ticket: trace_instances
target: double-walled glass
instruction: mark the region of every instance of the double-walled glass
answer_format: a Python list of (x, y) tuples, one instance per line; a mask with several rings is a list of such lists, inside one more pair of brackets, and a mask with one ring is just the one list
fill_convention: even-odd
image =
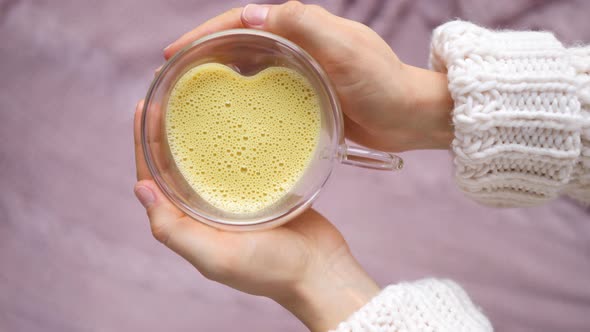
[[(328, 179), (336, 162), (363, 167), (386, 170), (402, 169), (403, 161), (398, 157), (390, 154), (361, 147), (351, 147), (345, 143), (343, 129), (343, 119), (336, 93), (332, 87), (327, 76), (317, 62), (302, 49), (293, 43), (279, 36), (266, 32), (247, 29), (235, 29), (212, 34), (196, 41), (186, 47), (171, 58), (156, 76), (150, 87), (145, 100), (141, 128), (141, 138), (146, 162), (153, 177), (159, 186), (172, 202), (187, 214), (195, 219), (219, 228), (237, 230), (260, 229), (277, 226), (286, 222), (309, 207), (318, 195)], [(321, 128), (317, 147), (305, 172), (291, 190), (287, 192), (283, 198), (269, 207), (253, 213), (241, 214), (224, 211), (208, 203), (188, 184), (177, 167), (168, 144), (166, 129), (166, 115), (169, 96), (177, 80), (191, 68), (206, 63), (219, 63), (227, 66), (244, 76), (254, 75), (267, 67), (276, 66), (286, 67), (297, 71), (306, 77), (313, 86), (319, 97), (321, 110)]]

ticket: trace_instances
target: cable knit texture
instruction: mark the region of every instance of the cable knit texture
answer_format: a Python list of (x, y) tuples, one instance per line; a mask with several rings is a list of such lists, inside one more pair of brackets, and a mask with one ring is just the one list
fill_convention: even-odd
[(386, 332), (474, 332), (493, 331), (492, 326), (483, 314), (474, 306), (465, 292), (456, 284), (450, 280), (425, 279), (410, 283), (402, 283), (387, 287), (378, 295), (346, 321), (340, 324), (334, 332), (359, 332), (363, 331)]
[(567, 49), (549, 32), (537, 32), (491, 31), (463, 21), (453, 21), (439, 27), (433, 32), (430, 61), (432, 69), (448, 73), (449, 89), (455, 104), (453, 115), (455, 137), (452, 146), (455, 158), (457, 184), (462, 190), (477, 201), (494, 206), (527, 206), (540, 204), (565, 193), (586, 204), (590, 204), (590, 47)]

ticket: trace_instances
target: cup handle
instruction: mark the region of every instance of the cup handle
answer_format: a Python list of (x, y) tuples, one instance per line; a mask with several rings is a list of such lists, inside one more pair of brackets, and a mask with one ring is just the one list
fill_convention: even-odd
[(396, 170), (401, 170), (404, 164), (403, 159), (395, 155), (362, 147), (354, 146), (349, 146), (345, 144), (341, 144), (339, 149), (339, 153), (341, 161), (344, 164), (367, 168), (374, 169), (395, 171)]

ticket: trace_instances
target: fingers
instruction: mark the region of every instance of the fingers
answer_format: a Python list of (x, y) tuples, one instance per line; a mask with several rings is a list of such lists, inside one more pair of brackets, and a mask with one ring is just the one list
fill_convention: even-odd
[(142, 180), (135, 184), (134, 192), (140, 202), (145, 208), (149, 218), (152, 231), (155, 238), (164, 244), (168, 244), (170, 238), (178, 219), (185, 215), (169, 201), (166, 196), (162, 193), (153, 180)]
[[(166, 137), (165, 129), (163, 127), (163, 118), (165, 115), (160, 106), (153, 102), (148, 105), (148, 110), (149, 114), (146, 120), (146, 129), (149, 134), (147, 138), (150, 152), (152, 156), (160, 156), (159, 158), (155, 158), (157, 161), (152, 160), (161, 173), (165, 173), (169, 171), (170, 167), (174, 167), (174, 161), (172, 157), (164, 157), (169, 155), (169, 149)], [(149, 171), (143, 151), (141, 132), (142, 119), (145, 101), (142, 100), (137, 104), (135, 113), (134, 126), (135, 154), (137, 173), (137, 180), (150, 179), (152, 178), (151, 172)]]
[(141, 121), (143, 109), (144, 101), (142, 100), (137, 103), (135, 112), (134, 121), (134, 141), (135, 151), (136, 173), (137, 180), (143, 180), (151, 178), (151, 176), (146, 163), (143, 152), (141, 140)]
[(143, 153), (141, 141), (141, 120), (144, 101), (142, 100), (136, 106), (134, 122), (134, 136), (135, 154), (138, 182), (135, 186), (134, 191), (141, 204), (145, 207), (150, 221), (150, 227), (155, 238), (197, 266), (202, 256), (209, 254), (213, 251), (214, 241), (209, 241), (217, 231), (190, 218), (169, 201), (151, 178)]
[(190, 43), (202, 37), (212, 33), (228, 29), (243, 28), (242, 22), (240, 17), (243, 8), (234, 8), (216, 17), (209, 20), (203, 24), (182, 36), (164, 49), (164, 56), (166, 60), (173, 56), (178, 51)]
[(262, 29), (284, 37), (304, 47), (307, 51), (312, 52), (318, 50), (328, 42), (337, 37), (334, 27), (342, 23), (343, 19), (333, 15), (318, 6), (310, 5), (305, 5), (297, 1), (290, 1), (284, 4), (271, 6), (265, 5), (249, 5), (244, 8), (241, 17), (244, 27)]
[[(211, 259), (218, 250), (217, 230), (194, 220), (187, 216), (171, 202), (166, 197), (152, 179), (143, 154), (141, 139), (141, 124), (144, 101), (137, 102), (134, 120), (134, 140), (137, 178), (139, 182), (135, 185), (134, 192), (141, 203), (146, 209), (149, 219), (152, 233), (155, 238), (186, 259), (201, 271), (211, 264)], [(157, 150), (161, 141), (150, 142)], [(162, 136), (156, 135), (152, 137), (158, 140)], [(161, 115), (161, 112), (156, 112), (156, 115)], [(153, 132), (158, 128), (152, 128)]]
[(160, 190), (153, 180), (141, 180), (135, 186), (134, 191), (138, 199), (146, 209), (148, 216), (152, 233), (157, 240), (184, 258), (200, 270), (206, 269), (212, 263), (210, 259), (219, 256), (215, 254), (220, 251), (218, 239), (220, 232), (213, 228), (190, 218), (169, 201), (167, 197)]
[(260, 5), (250, 4), (243, 8), (234, 8), (208, 21), (184, 35), (164, 49), (164, 58), (168, 59), (181, 49), (190, 43), (202, 37), (212, 33), (224, 30), (238, 28), (249, 28), (262, 29), (285, 37), (302, 46), (311, 52), (320, 50), (325, 47), (326, 41), (339, 40), (335, 33), (340, 30), (333, 28), (343, 24), (346, 20), (331, 14), (318, 6), (312, 5), (305, 5), (296, 1), (290, 1), (280, 5)]
[[(191, 263), (206, 276), (210, 275), (216, 263), (215, 259), (220, 251), (220, 243), (219, 238), (221, 233), (215, 229), (190, 218), (174, 205), (162, 192), (152, 179), (144, 157), (141, 141), (141, 122), (144, 100), (138, 102), (135, 110), (134, 129), (135, 160), (137, 171), (137, 178), (139, 182), (135, 185), (134, 192), (137, 197), (146, 210), (150, 222), (150, 226), (153, 236), (158, 240)], [(160, 141), (151, 142), (157, 149)]]

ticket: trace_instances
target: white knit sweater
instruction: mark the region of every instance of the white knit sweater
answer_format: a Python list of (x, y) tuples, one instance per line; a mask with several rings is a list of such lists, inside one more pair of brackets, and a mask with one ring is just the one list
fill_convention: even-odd
[(411, 283), (403, 283), (389, 286), (362, 308), (351, 316), (347, 321), (340, 323), (335, 332), (341, 332), (448, 332), (485, 332), (494, 330), (487, 319), (472, 303), (467, 295), (460, 286), (449, 280), (424, 279)]
[[(500, 206), (528, 206), (542, 203), (565, 193), (585, 203), (590, 204), (590, 47), (565, 49), (551, 33), (537, 32), (490, 31), (467, 22), (456, 21), (444, 24), (434, 31), (431, 48), (431, 68), (448, 74), (449, 88), (455, 103), (453, 114), (455, 137), (452, 146), (455, 158), (457, 183), (466, 194), (484, 204)], [(389, 286), (334, 331), (340, 332), (383, 331), (474, 332), (493, 331), (492, 326), (486, 318), (472, 303), (466, 294), (457, 284), (447, 280), (427, 279), (411, 283), (405, 283)]]
[(431, 67), (438, 71), (447, 72), (450, 91), (455, 103), (453, 118), (455, 138), (452, 145), (455, 157), (457, 183), (464, 192), (479, 202), (497, 206), (527, 206), (540, 204), (565, 193), (587, 204), (590, 200), (590, 47), (567, 49), (549, 32), (490, 31), (467, 22), (456, 21), (442, 25), (434, 31), (431, 48)]

